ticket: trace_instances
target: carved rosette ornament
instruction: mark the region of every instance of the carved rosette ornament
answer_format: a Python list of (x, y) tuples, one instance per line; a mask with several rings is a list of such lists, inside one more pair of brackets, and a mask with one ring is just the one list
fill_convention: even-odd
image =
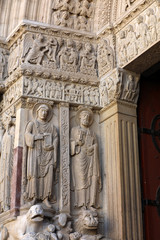
[(136, 104), (138, 99), (139, 93), (139, 81), (140, 75), (127, 71), (123, 69), (115, 69), (101, 82), (100, 86), (101, 98), (101, 105), (105, 106), (106, 105), (113, 101), (113, 100), (118, 99), (133, 103), (135, 103)]

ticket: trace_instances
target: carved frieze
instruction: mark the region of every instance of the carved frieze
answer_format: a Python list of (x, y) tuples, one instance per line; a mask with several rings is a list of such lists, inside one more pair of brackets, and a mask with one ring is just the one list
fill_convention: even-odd
[(72, 103), (83, 104), (99, 106), (100, 104), (99, 88), (97, 87), (87, 86), (78, 84), (74, 84), (66, 83), (58, 81), (52, 81), (29, 77), (25, 77), (23, 82), (24, 86), (23, 91), (23, 95), (29, 97), (35, 97), (49, 99), (53, 99), (54, 101), (63, 102), (68, 102)]
[(3, 95), (3, 110), (4, 110), (15, 102), (19, 99), (20, 96), (21, 98), (23, 91), (23, 84), (22, 79), (20, 79), (16, 82), (9, 88), (8, 89)]
[(118, 60), (118, 64), (120, 67), (124, 66), (145, 51), (159, 40), (160, 33), (159, 24), (159, 11), (158, 6), (154, 3), (153, 5), (146, 10), (133, 21), (119, 32), (117, 35), (117, 46)]
[(128, 102), (137, 103), (139, 92), (139, 78), (140, 76), (134, 73), (121, 69), (114, 69), (112, 73), (108, 74), (105, 79), (101, 82), (100, 86), (101, 100), (101, 105), (105, 106), (115, 99), (119, 99), (124, 100)]
[[(89, 43), (83, 43), (69, 39), (65, 39), (61, 38), (45, 36), (41, 34), (26, 33), (23, 41), (19, 41), (15, 47), (13, 47), (9, 59), (9, 72), (10, 74), (14, 71), (19, 67), (19, 71), (25, 75), (31, 75), (54, 78), (61, 78), (62, 80), (69, 79), (74, 82), (89, 82), (95, 85), (98, 83), (97, 74), (97, 60), (96, 45)], [(21, 47), (23, 43), (23, 48)]]
[(59, 26), (64, 27), (70, 28), (83, 31), (91, 31), (92, 29), (94, 12), (95, 2), (94, 0), (74, 0), (76, 1), (70, 0), (57, 0), (52, 2), (51, 24)]

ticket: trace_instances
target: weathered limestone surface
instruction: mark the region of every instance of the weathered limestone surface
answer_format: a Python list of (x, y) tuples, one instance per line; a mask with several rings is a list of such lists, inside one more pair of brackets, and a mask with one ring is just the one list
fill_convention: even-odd
[[(146, 69), (160, 60), (159, 52), (160, 44), (160, 2), (156, 0), (45, 0), (38, 1), (23, 0), (0, 0), (0, 155), (0, 240), (38, 239), (71, 240), (95, 240), (102, 239), (123, 240), (130, 239), (143, 240), (141, 209), (141, 203), (137, 139), (136, 106), (139, 94), (139, 82), (140, 74)], [(148, 62), (141, 61), (146, 55)]]

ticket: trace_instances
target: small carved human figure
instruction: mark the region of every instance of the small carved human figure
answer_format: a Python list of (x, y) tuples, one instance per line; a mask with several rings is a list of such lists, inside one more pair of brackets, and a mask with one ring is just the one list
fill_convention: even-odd
[(154, 10), (151, 8), (150, 7), (147, 11), (147, 25), (148, 29), (147, 33), (148, 43), (150, 44), (154, 42), (154, 40), (155, 42), (157, 38), (157, 34), (156, 25), (157, 21), (156, 17), (154, 13)]
[(24, 157), (23, 162), (23, 177), (24, 199), (32, 204), (38, 201), (42, 202), (43, 201), (47, 207), (51, 207), (51, 203), (54, 202), (53, 190), (54, 176), (54, 172), (56, 168), (57, 160), (57, 156), (58, 136), (57, 131), (55, 127), (51, 122), (52, 112), (51, 107), (45, 104), (36, 104), (33, 110), (34, 120), (27, 123), (25, 131)]
[(3, 79), (4, 77), (5, 67), (6, 61), (3, 51), (0, 51), (0, 81), (5, 80)]
[(98, 149), (98, 145), (97, 140), (95, 133), (91, 131), (89, 127), (92, 125), (93, 119), (93, 112), (89, 108), (83, 107), (78, 110), (76, 117), (78, 123), (79, 121), (79, 126), (71, 128), (71, 145), (72, 167), (72, 176), (73, 184), (75, 195), (75, 207), (83, 207), (81, 206), (89, 207), (93, 207), (98, 208), (98, 194), (101, 189), (101, 181), (99, 165)]
[(126, 43), (126, 33), (125, 31), (121, 31), (120, 36), (120, 37), (118, 45), (119, 59), (119, 65), (122, 66), (127, 62), (127, 58)]
[(99, 103), (103, 106), (107, 105), (108, 101), (108, 93), (106, 83), (104, 80), (100, 85), (100, 97), (101, 101), (100, 102), (102, 103)]
[(107, 40), (104, 40), (100, 45), (99, 43), (97, 55), (98, 67), (99, 72), (100, 76), (112, 69), (114, 66), (114, 60), (113, 51), (111, 47), (110, 48), (109, 44)]
[(9, 117), (9, 120), (5, 127), (5, 131), (2, 139), (1, 148), (0, 168), (0, 212), (6, 211), (9, 210), (10, 206), (10, 185), (12, 169), (13, 159), (13, 147), (14, 143), (15, 125), (15, 117)]
[(137, 53), (136, 38), (134, 30), (132, 25), (129, 25), (127, 29), (126, 44), (127, 56), (128, 60), (129, 60), (133, 59), (136, 55)]
[(60, 67), (64, 70), (75, 72), (77, 71), (78, 59), (78, 54), (75, 50), (74, 43), (72, 40), (68, 39), (65, 47), (60, 51), (58, 55), (60, 62)]
[(44, 37), (40, 34), (36, 37), (38, 38), (35, 38), (33, 42), (33, 46), (31, 47), (32, 46), (27, 47), (30, 48), (25, 50), (28, 51), (29, 51), (25, 59), (25, 63), (28, 63), (41, 65), (45, 52), (49, 51), (48, 50), (48, 48), (46, 42), (44, 41)]
[(137, 45), (138, 47), (138, 51), (140, 52), (146, 48), (148, 44), (147, 38), (148, 30), (147, 26), (144, 22), (144, 20), (143, 16), (140, 15), (137, 19), (137, 23), (138, 23), (136, 31), (136, 35), (138, 43)]
[(125, 96), (124, 94), (124, 99), (130, 101), (134, 101), (135, 97), (136, 97), (137, 87), (138, 87), (137, 85), (138, 81), (137, 83), (132, 75), (129, 75), (127, 81), (126, 86), (124, 90)]
[(81, 62), (80, 71), (85, 74), (97, 75), (96, 74), (96, 68), (95, 70), (96, 64), (96, 58), (95, 53), (93, 49), (91, 44), (90, 43), (86, 43), (85, 46), (85, 48), (82, 52), (81, 50), (80, 56)]

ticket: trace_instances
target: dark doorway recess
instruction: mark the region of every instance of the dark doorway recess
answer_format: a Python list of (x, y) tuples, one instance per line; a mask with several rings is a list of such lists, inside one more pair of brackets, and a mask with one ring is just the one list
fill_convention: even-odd
[(160, 240), (160, 62), (154, 66), (146, 71), (141, 75), (140, 84), (140, 93), (137, 110), (138, 118), (139, 143), (140, 161), (141, 174), (142, 196), (143, 212), (144, 232), (145, 240)]

